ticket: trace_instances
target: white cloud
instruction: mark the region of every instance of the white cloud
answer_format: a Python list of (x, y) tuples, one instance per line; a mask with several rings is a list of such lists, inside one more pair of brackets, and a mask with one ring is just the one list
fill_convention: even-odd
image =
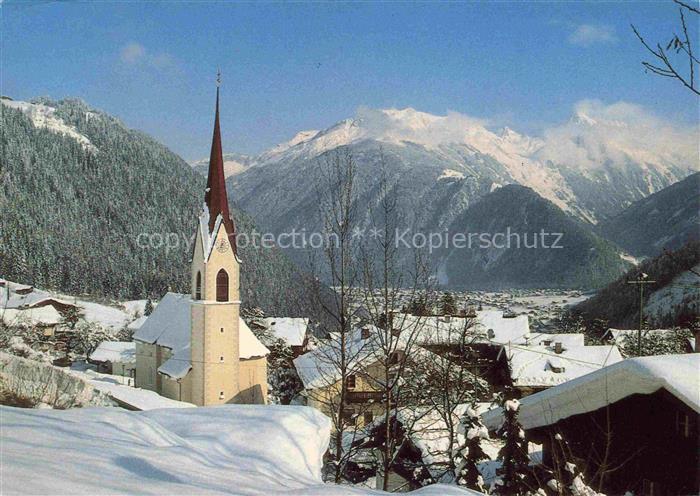
[(121, 62), (127, 65), (134, 66), (139, 65), (159, 69), (163, 69), (176, 66), (176, 60), (169, 54), (165, 52), (157, 53), (150, 53), (142, 44), (135, 42), (131, 42), (121, 48), (119, 55)]
[(145, 49), (142, 44), (137, 43), (133, 42), (126, 45), (121, 49), (120, 54), (120, 58), (122, 62), (129, 64), (133, 64), (143, 59), (146, 53)]
[(698, 126), (679, 126), (653, 114), (642, 106), (622, 101), (607, 105), (599, 100), (583, 100), (574, 105), (574, 115), (568, 122), (546, 129), (543, 134), (545, 144), (536, 154), (537, 158), (571, 166), (591, 168), (601, 167), (610, 161), (623, 165), (630, 157), (641, 164), (653, 164), (667, 166), (676, 166), (684, 169), (698, 166)]
[(640, 105), (622, 101), (606, 104), (598, 100), (591, 99), (577, 102), (574, 106), (572, 116), (567, 122), (547, 126), (539, 136), (531, 137), (509, 131), (503, 134), (493, 132), (493, 122), (454, 112), (441, 116), (420, 112), (411, 108), (378, 110), (364, 107), (357, 110), (353, 125), (343, 133), (342, 140), (349, 142), (369, 138), (392, 142), (406, 141), (432, 146), (454, 143), (465, 143), (505, 161), (508, 157), (516, 157), (519, 165), (523, 156), (537, 162), (550, 162), (579, 169), (593, 169), (612, 164), (622, 167), (631, 160), (644, 166), (651, 165), (657, 168), (677, 167), (684, 170), (698, 168), (698, 126), (682, 126), (655, 115)]
[(418, 111), (412, 108), (379, 110), (362, 107), (357, 110), (355, 119), (367, 135), (376, 139), (381, 139), (398, 142), (407, 141), (433, 146), (446, 143), (459, 143), (467, 141), (470, 135), (489, 133), (485, 127), (486, 121), (455, 112), (449, 112), (444, 116), (438, 116)]
[(581, 24), (577, 26), (575, 30), (569, 35), (568, 40), (571, 44), (587, 47), (599, 43), (613, 43), (617, 41), (617, 37), (614, 28), (608, 25)]

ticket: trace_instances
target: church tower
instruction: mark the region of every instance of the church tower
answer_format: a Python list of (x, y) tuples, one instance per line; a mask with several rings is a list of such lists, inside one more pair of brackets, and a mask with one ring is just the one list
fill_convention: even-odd
[(240, 308), (239, 275), (240, 262), (237, 255), (234, 223), (229, 210), (225, 181), (219, 118), (219, 94), (220, 74), (217, 80), (216, 110), (207, 184), (204, 201), (196, 235), (191, 270), (191, 358), (192, 402), (200, 406), (212, 405), (236, 402), (239, 391), (239, 318)]

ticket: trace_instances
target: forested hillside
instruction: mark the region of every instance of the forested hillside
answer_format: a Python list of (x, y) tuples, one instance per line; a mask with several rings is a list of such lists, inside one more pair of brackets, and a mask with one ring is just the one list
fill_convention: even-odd
[[(494, 246), (487, 249), (476, 247), (469, 249), (456, 248), (450, 251), (445, 259), (443, 272), (450, 285), (458, 287), (477, 288), (539, 287), (588, 288), (602, 287), (624, 272), (630, 265), (620, 258), (617, 247), (594, 233), (590, 225), (568, 215), (551, 202), (543, 198), (530, 188), (517, 185), (507, 185), (485, 196), (456, 218), (450, 227), (450, 232), (477, 233), (502, 233), (503, 239), (498, 242), (502, 245), (510, 241), (510, 247), (500, 249)], [(541, 232), (560, 234), (546, 236), (542, 242)]]
[[(635, 279), (642, 273), (647, 274), (649, 280), (657, 281), (645, 288), (645, 301), (653, 300), (655, 294), (663, 290), (674, 290), (681, 294), (681, 298), (675, 298), (674, 308), (654, 309), (654, 315), (649, 324), (653, 327), (662, 326), (687, 325), (697, 315), (700, 308), (700, 277), (693, 268), (700, 263), (700, 241), (691, 241), (678, 250), (664, 253), (654, 258), (646, 260), (603, 289), (594, 296), (574, 307), (573, 312), (581, 315), (587, 320), (601, 319), (608, 322), (611, 327), (626, 328), (636, 328), (638, 324), (639, 308), (639, 287), (626, 282)], [(682, 284), (678, 283), (679, 276), (688, 273)]]
[(700, 173), (696, 173), (676, 183), (634, 203), (613, 218), (601, 222), (598, 227), (600, 233), (607, 238), (614, 241), (634, 256), (655, 256), (665, 249), (678, 249), (690, 239), (700, 239)]
[[(2, 159), (0, 175), (0, 276), (45, 288), (61, 290), (68, 293), (120, 298), (158, 297), (168, 290), (189, 291), (190, 240), (194, 232), (197, 215), (203, 201), (205, 179), (193, 171), (182, 159), (145, 134), (127, 128), (115, 118), (90, 108), (80, 100), (43, 101), (20, 108), (9, 108), (20, 103), (4, 100), (2, 106)], [(304, 289), (294, 265), (278, 251), (242, 247), (242, 294), (244, 304), (261, 306), (270, 312), (300, 313)], [(241, 231), (250, 230), (253, 225), (250, 218), (234, 207), (235, 220)], [(53, 120), (54, 128), (36, 125), (39, 110)], [(54, 123), (63, 121), (70, 134)]]

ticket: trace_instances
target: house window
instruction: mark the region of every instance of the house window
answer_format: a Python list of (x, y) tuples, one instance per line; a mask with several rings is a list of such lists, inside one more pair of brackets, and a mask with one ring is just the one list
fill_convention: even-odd
[(370, 332), (369, 328), (362, 328), (361, 333), (361, 339), (365, 340), (369, 338), (370, 336)]
[(202, 294), (201, 287), (201, 274), (198, 270), (196, 277), (195, 290), (195, 300), (200, 300), (202, 299), (201, 292)]
[(355, 425), (356, 421), (356, 417), (353, 409), (347, 409), (342, 411), (341, 420), (351, 425)]
[(353, 375), (348, 375), (346, 378), (346, 388), (350, 390), (355, 389), (356, 385), (356, 377), (353, 373)]
[(224, 362), (224, 357), (222, 356), (220, 356), (220, 362)]
[(681, 411), (676, 411), (676, 433), (681, 436), (685, 438), (690, 438), (690, 417), (688, 414)]
[(395, 351), (390, 354), (389, 359), (389, 363), (390, 365), (394, 365), (398, 364), (401, 360), (403, 355), (401, 351)]
[(224, 399), (224, 393), (222, 390), (219, 395), (219, 399), (222, 400)]
[(364, 412), (363, 416), (364, 424), (370, 424), (373, 420), (373, 413), (371, 412)]
[(223, 268), (217, 273), (216, 280), (216, 302), (224, 302), (228, 301), (229, 289), (229, 278), (227, 273)]
[(643, 478), (642, 491), (642, 496), (656, 496), (660, 494), (660, 489), (657, 483)]
[(220, 332), (223, 333), (224, 333), (224, 328), (222, 328), (224, 327), (220, 328)]

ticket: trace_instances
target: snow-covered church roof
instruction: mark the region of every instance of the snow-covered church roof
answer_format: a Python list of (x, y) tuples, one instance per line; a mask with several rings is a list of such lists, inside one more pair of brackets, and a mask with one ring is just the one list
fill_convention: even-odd
[[(696, 412), (700, 412), (700, 354), (694, 354), (654, 356), (627, 359), (565, 383), (524, 398), (520, 402), (519, 419), (525, 430), (553, 424), (563, 419), (576, 415), (594, 411), (634, 394), (651, 394), (661, 389), (666, 390)], [(483, 414), (484, 423), (491, 429), (496, 429), (502, 424), (503, 418), (500, 409), (495, 409)]]
[[(191, 353), (190, 349), (191, 331), (191, 302), (190, 295), (173, 293), (167, 293), (156, 307), (146, 321), (134, 335), (134, 340), (150, 344), (156, 344), (171, 349), (174, 354), (158, 368), (159, 372), (174, 378), (182, 378), (188, 373), (191, 367)], [(266, 356), (270, 352), (255, 336), (243, 320), (239, 317), (239, 358), (244, 359)]]

